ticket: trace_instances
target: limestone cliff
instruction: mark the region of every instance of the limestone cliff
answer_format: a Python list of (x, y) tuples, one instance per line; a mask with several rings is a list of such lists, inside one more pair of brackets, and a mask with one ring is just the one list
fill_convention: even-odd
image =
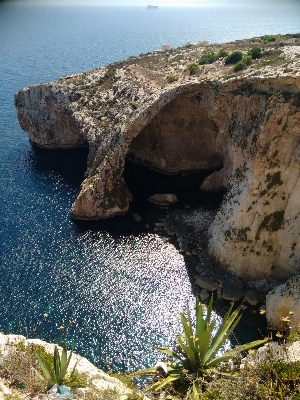
[[(280, 44), (264, 45), (259, 39), (230, 43), (210, 48), (203, 44), (135, 58), (86, 73), (62, 77), (58, 82), (38, 85), (21, 90), (14, 98), (21, 127), (28, 131), (30, 140), (37, 145), (51, 148), (89, 145), (89, 153), (86, 177), (72, 209), (72, 217), (80, 219), (100, 219), (127, 212), (131, 197), (123, 177), (124, 162), (127, 157), (166, 173), (191, 172), (206, 169), (216, 170), (203, 183), (201, 189), (211, 191), (227, 189), (226, 197), (210, 229), (210, 253), (240, 276), (252, 278), (289, 276), (299, 272), (300, 192), (299, 166), (300, 148), (300, 45), (295, 38), (280, 37)], [(246, 69), (234, 74), (232, 65), (224, 65), (224, 59), (219, 58), (213, 64), (197, 67), (195, 74), (190, 75), (189, 64), (198, 60), (202, 53), (224, 49), (230, 52), (239, 48), (245, 55), (252, 46), (262, 46), (263, 56)]]

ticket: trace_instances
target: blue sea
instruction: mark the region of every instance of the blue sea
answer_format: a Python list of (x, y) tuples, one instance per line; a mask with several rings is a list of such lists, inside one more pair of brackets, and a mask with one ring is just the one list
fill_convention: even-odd
[[(0, 84), (1, 90), (0, 113), (0, 174), (1, 196), (0, 219), (0, 328), (3, 332), (18, 333), (53, 341), (66, 338), (69, 344), (74, 340), (76, 350), (104, 369), (107, 365), (116, 370), (122, 371), (150, 365), (158, 356), (148, 345), (173, 344), (173, 331), (179, 331), (178, 311), (194, 300), (192, 280), (193, 272), (175, 246), (129, 216), (95, 223), (74, 222), (70, 216), (70, 208), (75, 198), (85, 171), (86, 151), (38, 151), (32, 148), (25, 133), (19, 127), (13, 103), (13, 95), (21, 88), (42, 82), (54, 81), (63, 75), (94, 69), (112, 62), (158, 49), (165, 43), (175, 47), (204, 40), (217, 43), (267, 34), (292, 33), (300, 32), (300, 1), (294, 1), (253, 3), (253, 7), (191, 8), (161, 8), (156, 11), (147, 11), (145, 7), (46, 5), (12, 1), (0, 1)], [(149, 207), (144, 216), (154, 223), (159, 216)], [(258, 333), (246, 327), (250, 336), (257, 337)]]

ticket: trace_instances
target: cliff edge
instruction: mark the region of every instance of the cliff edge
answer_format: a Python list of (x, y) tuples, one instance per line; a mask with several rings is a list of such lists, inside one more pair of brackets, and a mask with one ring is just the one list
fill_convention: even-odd
[[(20, 90), (14, 98), (21, 127), (28, 132), (30, 141), (35, 145), (47, 148), (89, 147), (86, 176), (81, 186), (80, 192), (72, 207), (72, 217), (79, 219), (102, 219), (127, 212), (131, 197), (122, 174), (126, 157), (165, 173), (185, 173), (210, 169), (215, 170), (202, 184), (201, 189), (208, 191), (227, 190), (224, 200), (209, 230), (209, 253), (237, 275), (253, 279), (273, 277), (288, 277), (300, 273), (300, 248), (299, 243), (300, 221), (300, 167), (300, 39), (281, 35), (267, 45), (262, 37), (212, 46), (205, 42), (176, 49), (133, 58), (88, 72), (63, 77), (56, 82), (37, 85)], [(246, 62), (242, 70), (235, 73), (222, 54), (240, 50)], [(198, 65), (199, 57), (211, 54), (219, 55), (209, 64)], [(258, 47), (262, 50), (260, 56), (247, 62), (249, 50)]]

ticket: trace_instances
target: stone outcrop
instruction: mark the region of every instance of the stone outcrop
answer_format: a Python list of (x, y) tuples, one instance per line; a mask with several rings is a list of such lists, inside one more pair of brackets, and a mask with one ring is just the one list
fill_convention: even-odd
[(269, 326), (273, 329), (283, 331), (295, 330), (299, 329), (300, 323), (300, 275), (298, 275), (289, 279), (286, 283), (278, 286), (266, 295), (266, 315)]
[[(300, 81), (299, 44), (293, 39), (281, 37), (281, 47), (271, 44), (265, 50), (264, 57), (255, 61), (251, 67), (237, 74), (220, 59), (211, 65), (199, 67), (195, 75), (190, 75), (188, 65), (192, 60), (196, 61), (207, 48), (200, 45), (128, 60), (86, 73), (63, 77), (57, 83), (43, 84), (23, 89), (15, 95), (15, 103), (22, 128), (28, 131), (31, 142), (43, 147), (89, 146), (86, 177), (71, 210), (73, 217), (80, 219), (102, 219), (127, 212), (131, 197), (123, 177), (124, 164), (126, 157), (165, 173), (185, 173), (210, 169), (212, 173), (203, 183), (200, 189), (210, 191), (228, 190), (223, 203), (210, 227), (209, 251), (211, 255), (239, 276), (254, 279), (288, 277), (300, 272), (300, 248), (298, 239), (300, 228), (300, 181), (299, 177), (300, 137)], [(265, 46), (256, 39), (237, 43), (230, 43), (210, 49), (216, 51), (225, 47), (228, 52), (240, 48), (246, 54), (247, 50), (256, 45)]]
[[(116, 400), (125, 400), (132, 395), (132, 390), (127, 387), (119, 380), (109, 375), (97, 368), (85, 358), (77, 354), (73, 353), (68, 369), (69, 373), (76, 367), (78, 373), (86, 377), (88, 387), (93, 388), (94, 391), (103, 391), (107, 390), (116, 391)], [(4, 364), (6, 359), (9, 361), (11, 357), (12, 351), (22, 351), (19, 349), (25, 348), (30, 345), (39, 346), (43, 347), (47, 353), (53, 355), (55, 344), (45, 342), (39, 339), (27, 339), (23, 336), (19, 335), (5, 335), (0, 332), (0, 364), (4, 359)], [(58, 346), (59, 352), (63, 349)], [(25, 368), (21, 364), (19, 368)], [(77, 397), (84, 397), (84, 393), (83, 395)], [(0, 386), (1, 384), (1, 378), (0, 380)]]

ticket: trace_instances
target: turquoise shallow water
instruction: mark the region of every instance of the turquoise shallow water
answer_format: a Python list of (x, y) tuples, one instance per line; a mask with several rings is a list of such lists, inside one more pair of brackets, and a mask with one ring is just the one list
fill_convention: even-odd
[[(157, 356), (149, 349), (148, 343), (162, 344), (172, 343), (172, 333), (180, 328), (176, 312), (194, 299), (190, 277), (193, 273), (173, 246), (127, 217), (95, 223), (77, 223), (71, 220), (69, 209), (78, 191), (85, 168), (85, 153), (79, 150), (51, 152), (33, 150), (25, 134), (19, 127), (13, 105), (13, 96), (20, 88), (37, 83), (55, 80), (62, 75), (92, 69), (108, 63), (159, 48), (162, 43), (169, 43), (172, 47), (201, 40), (218, 42), (260, 35), (300, 31), (299, 1), (291, 2), (278, 6), (266, 2), (251, 9), (161, 9), (157, 12), (148, 12), (142, 7), (83, 7), (35, 5), (13, 2), (0, 2), (0, 82), (1, 90), (0, 113), (0, 174), (1, 196), (0, 219), (0, 330), (25, 333), (27, 329), (30, 336), (38, 336), (47, 340), (55, 340), (65, 334), (69, 341), (76, 340), (76, 350), (104, 368), (107, 361), (113, 368), (121, 370), (148, 365)], [(249, 336), (249, 329), (245, 324), (241, 330)], [(144, 212), (151, 216), (154, 211), (150, 208)]]

